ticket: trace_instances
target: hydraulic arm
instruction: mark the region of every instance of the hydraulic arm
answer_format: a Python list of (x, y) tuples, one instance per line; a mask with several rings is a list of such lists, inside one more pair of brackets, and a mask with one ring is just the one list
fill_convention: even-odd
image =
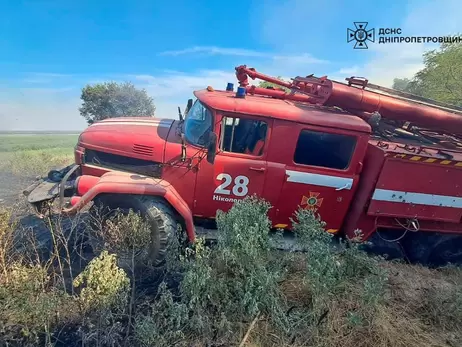
[[(410, 94), (369, 84), (367, 79), (355, 77), (347, 78), (348, 84), (333, 81), (324, 76), (320, 78), (311, 76), (294, 78), (291, 82), (286, 82), (270, 76), (265, 75), (245, 65), (236, 67), (236, 75), (241, 87), (245, 87), (248, 94), (256, 94), (319, 105), (334, 106), (359, 116), (364, 119), (369, 120), (373, 114), (380, 114), (381, 118), (401, 123), (409, 122), (421, 129), (426, 129), (437, 132), (447, 133), (455, 135), (462, 135), (462, 108), (437, 102)], [(260, 79), (287, 88), (290, 92), (280, 89), (271, 89), (249, 86), (248, 76), (252, 79)]]

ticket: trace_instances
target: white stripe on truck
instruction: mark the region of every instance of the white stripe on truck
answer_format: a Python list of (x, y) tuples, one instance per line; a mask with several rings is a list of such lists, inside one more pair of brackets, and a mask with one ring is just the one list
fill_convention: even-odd
[(372, 197), (372, 200), (390, 202), (403, 203), (407, 203), (431, 206), (462, 208), (462, 198), (460, 197), (441, 195), (408, 192), (382, 189), (376, 189)]
[(310, 185), (329, 187), (339, 189), (351, 189), (353, 182), (353, 178), (346, 178), (335, 176), (319, 174), (300, 172), (298, 171), (286, 170), (286, 174), (288, 175), (287, 181), (289, 182), (300, 183)]
[[(462, 208), (462, 197), (410, 192), (392, 190), (380, 189), (376, 189), (371, 200), (388, 202), (418, 204), (421, 205), (447, 207)], [(353, 178), (346, 178), (335, 176), (309, 173), (290, 170), (286, 170), (286, 174), (288, 175), (287, 181), (289, 182), (328, 187), (339, 189), (351, 189), (353, 182)]]

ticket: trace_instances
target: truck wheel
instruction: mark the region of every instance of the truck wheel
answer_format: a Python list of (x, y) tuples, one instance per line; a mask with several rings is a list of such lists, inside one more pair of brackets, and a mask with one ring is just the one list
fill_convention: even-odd
[[(167, 202), (162, 197), (148, 196), (124, 195), (106, 195), (97, 197), (92, 208), (96, 207), (99, 212), (97, 217), (92, 217), (100, 219), (101, 225), (104, 229), (105, 221), (114, 216), (119, 210), (119, 213), (128, 214), (129, 210), (139, 214), (148, 224), (151, 234), (151, 241), (145, 248), (147, 258), (142, 261), (159, 268), (164, 263), (170, 237), (176, 234), (178, 227), (178, 219), (175, 212)], [(119, 258), (124, 258), (129, 257), (119, 253)], [(92, 214), (98, 211), (93, 211)]]
[(462, 265), (462, 237), (457, 235), (446, 235), (433, 232), (428, 232), (424, 233), (415, 233), (409, 234), (404, 240), (404, 246), (409, 260), (413, 263), (420, 263), (427, 266), (434, 267), (446, 266), (450, 263), (457, 265)]
[(428, 265), (435, 267), (445, 266), (449, 264), (462, 265), (462, 237), (456, 236), (443, 239), (443, 240), (434, 246), (429, 255), (428, 260)]

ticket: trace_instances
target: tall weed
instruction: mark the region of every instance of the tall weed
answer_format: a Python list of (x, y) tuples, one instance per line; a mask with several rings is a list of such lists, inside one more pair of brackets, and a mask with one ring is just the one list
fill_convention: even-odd
[[(237, 342), (242, 338), (243, 332), (253, 320), (264, 320), (273, 326), (274, 331), (286, 332), (290, 327), (286, 314), (287, 309), (284, 296), (279, 285), (283, 273), (271, 258), (268, 233), (270, 225), (267, 214), (270, 207), (266, 202), (250, 197), (236, 203), (228, 213), (217, 212), (217, 223), (219, 231), (217, 245), (212, 248), (205, 247), (200, 240), (183, 260), (185, 271), (179, 290), (180, 296), (176, 302), (163, 285), (160, 295), (163, 309), (171, 313), (166, 316), (174, 320), (176, 329), (181, 328), (182, 336), (194, 336), (200, 339), (201, 343), (224, 343)], [(164, 340), (166, 335), (160, 336), (154, 335), (166, 330), (165, 319), (152, 319), (159, 315), (160, 307), (154, 304), (150, 315), (138, 319), (137, 331), (139, 341), (144, 345), (151, 345), (149, 341), (164, 341), (166, 346), (176, 341), (181, 336), (170, 331), (168, 335), (171, 339)], [(189, 341), (182, 339), (182, 345), (189, 345)]]

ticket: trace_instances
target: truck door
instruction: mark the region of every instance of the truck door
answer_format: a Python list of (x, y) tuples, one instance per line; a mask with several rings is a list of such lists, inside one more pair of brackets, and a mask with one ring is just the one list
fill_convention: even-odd
[(270, 149), (270, 151), (276, 150), (285, 159), (285, 176), (277, 208), (277, 224), (290, 225), (290, 218), (296, 210), (300, 207), (314, 211), (319, 214), (326, 224), (325, 228), (330, 232), (335, 233), (340, 229), (358, 184), (360, 167), (366, 144), (365, 139), (357, 134), (337, 129), (330, 129), (319, 127), (300, 126), (294, 130), (292, 125), (291, 137), (283, 134), (276, 134), (276, 129), (282, 132), (288, 128), (276, 127), (272, 135), (287, 139), (282, 149)]
[(227, 211), (232, 206), (233, 202), (254, 194), (261, 196), (265, 180), (267, 167), (266, 158), (271, 126), (269, 119), (245, 115), (227, 114), (221, 118), (216, 130), (218, 135), (218, 151), (213, 165), (205, 161), (201, 162), (197, 175), (193, 212), (195, 216), (207, 218), (215, 218), (217, 210)]

